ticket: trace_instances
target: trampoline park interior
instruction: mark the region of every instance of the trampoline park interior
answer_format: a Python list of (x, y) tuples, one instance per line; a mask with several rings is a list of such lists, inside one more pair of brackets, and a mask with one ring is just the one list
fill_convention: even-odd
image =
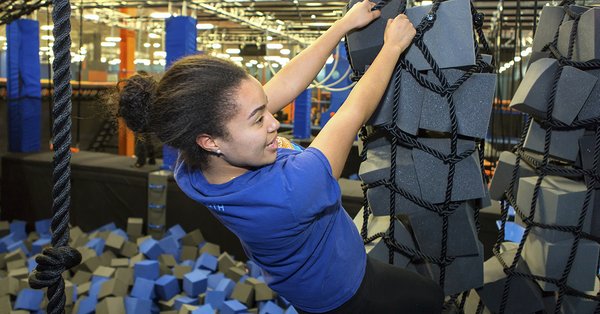
[[(147, 313), (298, 313), (289, 302), (269, 288), (259, 267), (247, 258), (238, 239), (211, 215), (208, 209), (184, 195), (172, 177), (177, 151), (150, 137), (145, 143), (154, 146), (154, 156), (144, 157), (136, 147), (135, 134), (106, 110), (106, 95), (121, 81), (142, 70), (158, 78), (173, 61), (190, 54), (208, 54), (235, 62), (264, 84), (358, 1), (274, 0), (213, 1), (63, 0), (4, 0), (0, 2), (0, 179), (0, 313)], [(360, 131), (339, 180), (343, 207), (352, 217), (370, 256), (431, 278), (445, 290), (444, 313), (600, 313), (600, 9), (595, 1), (481, 0), (412, 1), (379, 0), (383, 19), (405, 13), (418, 31), (414, 41), (394, 67), (393, 77), (374, 115)], [(341, 105), (381, 48), (385, 23), (372, 23), (345, 36), (309, 88), (275, 117), (281, 122), (279, 134), (306, 148)], [(69, 253), (68, 246), (82, 254), (81, 263), (51, 269), (54, 274), (31, 281), (31, 272), (49, 270), (37, 264), (63, 258), (43, 251), (50, 246)], [(49, 288), (40, 289), (39, 282), (46, 280)]]

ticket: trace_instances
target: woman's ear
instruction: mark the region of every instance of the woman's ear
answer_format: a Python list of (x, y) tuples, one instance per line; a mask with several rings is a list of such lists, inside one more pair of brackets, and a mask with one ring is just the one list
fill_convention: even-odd
[(201, 134), (197, 136), (196, 141), (197, 145), (198, 145), (205, 150), (211, 152), (216, 152), (219, 148), (214, 139), (210, 135), (206, 134)]

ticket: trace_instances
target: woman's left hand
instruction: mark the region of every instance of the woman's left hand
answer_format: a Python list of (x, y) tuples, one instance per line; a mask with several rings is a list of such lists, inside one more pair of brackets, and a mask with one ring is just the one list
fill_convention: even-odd
[(381, 15), (381, 10), (370, 11), (376, 4), (368, 0), (364, 0), (357, 3), (346, 13), (342, 19), (350, 28), (350, 29), (361, 28), (366, 26)]

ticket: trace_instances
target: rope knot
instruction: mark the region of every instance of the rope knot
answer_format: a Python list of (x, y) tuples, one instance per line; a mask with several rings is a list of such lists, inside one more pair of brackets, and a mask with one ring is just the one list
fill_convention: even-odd
[(480, 28), (483, 27), (484, 21), (484, 13), (479, 12), (474, 14), (473, 15), (473, 23), (476, 28)]
[(62, 279), (62, 273), (66, 270), (78, 265), (81, 261), (82, 257), (80, 253), (75, 249), (68, 246), (56, 247), (52, 247), (44, 249), (41, 255), (37, 256), (36, 259), (37, 265), (34, 271), (32, 271), (29, 277), (29, 285), (35, 289), (41, 289), (46, 287), (50, 287)]

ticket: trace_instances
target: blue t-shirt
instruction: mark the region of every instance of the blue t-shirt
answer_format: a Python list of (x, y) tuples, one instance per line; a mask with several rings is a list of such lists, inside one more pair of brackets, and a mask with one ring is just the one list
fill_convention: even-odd
[(181, 189), (191, 198), (207, 206), (215, 216), (220, 221), (239, 238), (248, 257), (259, 265), (265, 273), (265, 278), (270, 287), (290, 301), (295, 306), (308, 312), (323, 312), (337, 308), (351, 298), (360, 286), (365, 271), (366, 257), (362, 240), (352, 220), (341, 205), (341, 192), (328, 161), (321, 151), (315, 148), (298, 151), (279, 148), (275, 162), (244, 174), (224, 184), (209, 184), (200, 171), (190, 171), (182, 161), (176, 165), (175, 178)]

